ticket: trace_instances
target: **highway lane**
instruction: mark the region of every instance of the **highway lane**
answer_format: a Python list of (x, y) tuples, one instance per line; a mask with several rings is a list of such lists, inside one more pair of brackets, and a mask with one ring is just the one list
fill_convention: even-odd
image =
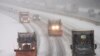
[[(73, 29), (75, 28), (82, 29), (77, 27), (69, 27)], [(65, 26), (68, 27), (66, 23)], [(72, 25), (69, 25), (69, 26), (72, 26)], [(67, 34), (64, 34), (64, 35), (67, 35)], [(97, 45), (99, 45), (98, 43)], [(82, 28), (83, 29), (83, 28)], [(69, 31), (70, 32), (70, 31)], [(67, 33), (68, 33), (68, 32)]]
[(48, 38), (47, 34), (47, 30), (46, 29), (48, 28), (46, 28), (44, 23), (39, 20), (40, 21), (34, 20), (32, 21), (35, 23), (41, 28), (42, 32), (45, 36), (45, 40), (47, 44), (45, 44), (47, 47), (47, 52), (44, 53), (47, 53), (47, 56), (52, 56), (53, 54), (52, 55), (53, 50), (52, 52), (53, 46), (52, 48), (53, 45), (52, 44), (53, 42)]
[[(46, 44), (45, 46), (49, 46), (47, 45), (48, 42), (47, 41), (46, 39), (44, 39), (45, 36), (43, 36), (43, 33), (40, 33), (40, 34), (38, 33), (39, 34), (37, 40), (39, 42), (37, 44), (38, 44), (38, 56), (48, 56), (48, 55), (51, 56), (52, 54), (47, 54), (46, 52), (50, 51), (52, 49), (46, 48), (44, 47), (44, 44)], [(27, 32), (32, 32), (33, 30), (30, 30), (30, 25), (32, 29), (34, 29), (35, 28), (36, 31), (38, 31), (39, 30), (39, 28), (38, 29), (36, 29), (37, 27), (34, 27), (34, 23), (27, 24), (27, 23), (21, 23), (21, 24), (23, 24), (24, 27), (25, 27), (25, 29), (27, 29)], [(5, 15), (8, 15), (13, 18), (13, 19), (20, 23), (19, 21), (18, 13), (15, 14), (14, 13), (10, 13), (6, 11), (2, 11)], [(47, 51), (47, 49), (50, 49)], [(49, 45), (52, 46), (52, 45)], [(39, 32), (41, 32), (39, 31)], [(40, 37), (40, 36), (42, 36)], [(43, 43), (41, 44), (41, 43)], [(42, 46), (40, 47), (40, 46)], [(43, 45), (42, 44), (43, 44)]]
[[(50, 36), (49, 38), (53, 38), (56, 44), (56, 55), (59, 56), (68, 56), (68, 54), (66, 54), (66, 50), (67, 52), (68, 50), (64, 44), (64, 39), (63, 38), (65, 37), (61, 36), (55, 37), (54, 36)], [(43, 23), (47, 25), (48, 21), (48, 19), (44, 19), (44, 18), (40, 20), (43, 22), (45, 22)], [(67, 44), (66, 43), (66, 45), (67, 45)]]
[[(34, 28), (29, 25), (30, 24), (25, 23), (20, 23), (19, 20), (18, 14), (16, 13), (17, 14), (6, 12), (8, 11), (1, 11), (2, 13), (11, 17), (13, 18), (11, 19), (13, 19), (18, 22), (19, 22), (19, 24), (21, 24), (23, 25), (24, 28), (25, 26), (26, 32), (34, 32)], [(38, 39), (37, 37), (37, 46), (39, 50), (40, 41), (40, 38), (38, 36), (40, 35), (37, 35)], [(17, 40), (16, 39), (16, 41), (17, 41)]]

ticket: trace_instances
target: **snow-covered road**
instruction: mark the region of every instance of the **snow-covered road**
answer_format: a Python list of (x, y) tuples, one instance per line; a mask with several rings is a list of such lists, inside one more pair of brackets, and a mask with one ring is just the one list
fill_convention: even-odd
[[(96, 50), (96, 54), (98, 54), (95, 56), (99, 56), (100, 54), (99, 55), (100, 49), (100, 33), (99, 35), (100, 31), (100, 26), (97, 26), (91, 23), (75, 19), (75, 18), (64, 16), (56, 15), (52, 14), (48, 14), (44, 13), (43, 15), (41, 12), (40, 16), (42, 15), (41, 21), (32, 21), (31, 23), (27, 24), (23, 24), (23, 26), (22, 28), (22, 24), (18, 23), (18, 16), (16, 12), (16, 14), (10, 13), (6, 11), (6, 12), (4, 11), (0, 11), (4, 14), (5, 14), (5, 15), (1, 15), (3, 14), (0, 14), (1, 18), (0, 21), (1, 19), (0, 24), (1, 28), (0, 29), (2, 34), (0, 36), (4, 38), (1, 38), (0, 46), (1, 45), (2, 45), (0, 49), (1, 50), (0, 53), (1, 53), (0, 55), (5, 56), (14, 56), (13, 53), (14, 55), (13, 49), (17, 47), (16, 46), (15, 43), (16, 45), (17, 32), (21, 32), (25, 31), (25, 32), (27, 31), (34, 32), (34, 30), (37, 32), (38, 36), (38, 38), (37, 38), (39, 42), (38, 43), (39, 48), (38, 51), (38, 56), (71, 56), (71, 51), (70, 47), (71, 41), (71, 31), (74, 30), (92, 30), (90, 29), (94, 30), (95, 34), (95, 42), (96, 42), (98, 46)], [(47, 25), (47, 23), (49, 19), (61, 19), (63, 23), (64, 33), (63, 37), (61, 38), (50, 37), (48, 36), (46, 31)], [(8, 53), (4, 54), (6, 53), (3, 54), (3, 52), (7, 51), (6, 52)], [(11, 50), (11, 52), (8, 51)], [(9, 15), (7, 16), (4, 16), (7, 15)], [(16, 33), (11, 33), (14, 32)], [(7, 42), (2, 42), (5, 41)], [(6, 44), (1, 44), (4, 43)], [(39, 13), (38, 11), (37, 13)], [(10, 16), (9, 18), (8, 16)], [(12, 30), (9, 30), (10, 29)], [(15, 42), (12, 42), (13, 41)]]
[(0, 56), (8, 56), (12, 55), (10, 56), (14, 55), (14, 50), (13, 52), (14, 48), (17, 48), (17, 40), (16, 42), (17, 36), (17, 32), (26, 32), (25, 28), (20, 24), (16, 21), (11, 18), (12, 17), (6, 16), (0, 13)]
[[(23, 24), (23, 25), (28, 32), (32, 32), (35, 28), (35, 30), (37, 34), (37, 40), (38, 42), (37, 43), (39, 47), (38, 48), (38, 56), (46, 56), (50, 55), (51, 56), (49, 53), (49, 49), (50, 51), (48, 44), (48, 40), (46, 40), (45, 36), (44, 36), (42, 31), (40, 30), (38, 29), (40, 29), (37, 25), (32, 22), (28, 24), (26, 23), (27, 24)], [(17, 14), (10, 13), (8, 12), (2, 11), (2, 13), (11, 17), (13, 17), (11, 18), (19, 22)], [(32, 27), (33, 30), (31, 30)], [(25, 27), (25, 25), (26, 25), (26, 26)], [(31, 27), (31, 28), (30, 29), (30, 27)]]

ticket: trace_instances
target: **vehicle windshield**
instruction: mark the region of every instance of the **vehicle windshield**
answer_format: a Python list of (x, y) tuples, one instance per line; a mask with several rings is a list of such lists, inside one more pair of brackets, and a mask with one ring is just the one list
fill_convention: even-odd
[(76, 46), (78, 47), (76, 48), (81, 48), (82, 49), (83, 48), (88, 49), (89, 48), (90, 50), (91, 46), (90, 44), (81, 44)]

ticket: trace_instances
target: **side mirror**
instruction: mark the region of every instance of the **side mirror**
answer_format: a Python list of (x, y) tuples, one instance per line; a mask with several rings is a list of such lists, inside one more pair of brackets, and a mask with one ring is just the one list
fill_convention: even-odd
[(95, 44), (94, 46), (95, 50), (97, 48), (97, 44)]
[(73, 47), (74, 46), (70, 45), (70, 48), (73, 49)]

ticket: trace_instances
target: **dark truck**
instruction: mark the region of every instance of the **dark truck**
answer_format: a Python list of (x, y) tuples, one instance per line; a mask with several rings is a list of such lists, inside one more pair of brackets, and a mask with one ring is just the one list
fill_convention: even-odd
[(32, 32), (33, 33), (27, 32), (22, 32), (18, 33), (18, 40), (17, 38), (18, 45), (18, 49), (13, 50), (16, 52), (16, 56), (37, 56), (37, 44), (35, 31), (34, 33)]
[(94, 31), (92, 30), (88, 31), (72, 31), (72, 43), (71, 47), (72, 51), (72, 56), (95, 56), (95, 50), (97, 46), (98, 45), (94, 44)]
[(24, 32), (26, 33), (18, 33), (18, 39), (17, 40), (19, 48), (24, 49), (28, 49), (29, 46), (30, 49), (35, 48), (36, 48), (36, 34), (34, 33)]

